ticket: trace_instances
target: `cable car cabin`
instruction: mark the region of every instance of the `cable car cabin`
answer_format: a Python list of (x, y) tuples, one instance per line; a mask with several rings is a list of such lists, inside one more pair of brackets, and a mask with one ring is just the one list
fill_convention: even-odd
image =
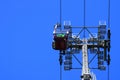
[(67, 48), (67, 42), (68, 36), (66, 34), (60, 33), (59, 34), (55, 34), (54, 36), (53, 49), (58, 50), (66, 50)]

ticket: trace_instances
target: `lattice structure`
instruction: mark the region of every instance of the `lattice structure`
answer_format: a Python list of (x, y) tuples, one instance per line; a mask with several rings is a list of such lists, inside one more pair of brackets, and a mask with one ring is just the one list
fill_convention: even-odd
[[(60, 28), (62, 27), (61, 22), (61, 12), (60, 15), (60, 24), (58, 23), (54, 25), (54, 29), (53, 33), (54, 39), (53, 37), (52, 47), (54, 50), (58, 50), (59, 52), (59, 60), (61, 68), (62, 68), (62, 63), (64, 63), (64, 69), (65, 71), (69, 71), (73, 69), (82, 69), (81, 78), (81, 80), (96, 80), (96, 77), (94, 73), (90, 72), (90, 68), (91, 70), (92, 68), (89, 67), (90, 63), (94, 60), (97, 55), (98, 57), (97, 56), (98, 62), (98, 67), (94, 68), (94, 69), (98, 69), (102, 71), (102, 70), (106, 70), (106, 65), (105, 67), (104, 62), (107, 62), (108, 66), (108, 80), (109, 80), (109, 74), (110, 56), (110, 47), (111, 47), (110, 43), (111, 39), (110, 24), (110, 0), (109, 0), (108, 17), (108, 26), (105, 21), (100, 21), (98, 26), (91, 27), (85, 26), (85, 5), (86, 1), (84, 0), (84, 26), (82, 27), (76, 27), (72, 26), (70, 21), (65, 21), (64, 24), (64, 29)], [(73, 68), (71, 64), (75, 62), (71, 59), (74, 57), (76, 59), (81, 66), (81, 68)], [(82, 53), (82, 64), (80, 61), (75, 55), (80, 53), (80, 50)], [(76, 28), (81, 29), (79, 33), (77, 34), (73, 34), (73, 28)], [(91, 60), (88, 60), (89, 55), (87, 54), (95, 54)], [(91, 33), (90, 28), (91, 30), (91, 28), (96, 30), (98, 32), (96, 33)], [(86, 37), (85, 32), (87, 32), (89, 33), (89, 37)], [(60, 80), (62, 80), (62, 74), (60, 71)], [(60, 1), (60, 12), (61, 10), (61, 0)], [(82, 32), (83, 32), (83, 37), (80, 37)], [(63, 57), (64, 55), (65, 59), (63, 61)]]

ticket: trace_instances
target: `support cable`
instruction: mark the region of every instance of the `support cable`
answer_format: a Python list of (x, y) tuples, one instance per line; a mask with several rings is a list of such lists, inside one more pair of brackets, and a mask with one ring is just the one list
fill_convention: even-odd
[(84, 11), (83, 20), (83, 27), (79, 33), (78, 32), (77, 38), (84, 29), (84, 31), (83, 37), (85, 38), (85, 32), (86, 20), (86, 0), (84, 0), (83, 11), (84, 9), (83, 13)]
[(60, 80), (62, 80), (62, 62), (63, 64), (62, 54), (60, 50), (59, 58), (60, 68)]
[(84, 12), (83, 21), (84, 31), (84, 35), (83, 36), (85, 40), (85, 32), (86, 20), (86, 0), (84, 0), (84, 8), (83, 6), (84, 10), (83, 8)]
[[(110, 17), (111, 13), (110, 15), (111, 6), (111, 2), (112, 1), (108, 0), (108, 27), (110, 30), (110, 21), (111, 15)], [(110, 80), (110, 68), (109, 67), (111, 59), (110, 58), (110, 54), (108, 50), (108, 80)]]
[(62, 80), (62, 65), (60, 65), (60, 80)]
[(109, 64), (108, 67), (108, 80), (110, 80), (109, 77), (110, 73), (109, 68)]
[(110, 61), (111, 61), (109, 51), (108, 53), (108, 61), (107, 59), (108, 67), (108, 74), (107, 72), (108, 76), (108, 80), (110, 80), (110, 67), (109, 69)]
[(62, 0), (60, 0), (60, 5), (59, 3), (60, 7), (59, 5), (60, 9), (60, 18), (59, 16), (60, 20), (60, 30), (62, 26)]
[(112, 14), (110, 14), (111, 2), (112, 1), (108, 0), (108, 28), (110, 28), (110, 15)]

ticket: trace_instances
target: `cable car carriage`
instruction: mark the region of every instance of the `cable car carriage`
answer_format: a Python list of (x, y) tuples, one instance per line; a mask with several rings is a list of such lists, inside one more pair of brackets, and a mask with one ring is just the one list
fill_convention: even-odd
[(67, 45), (68, 39), (69, 30), (61, 30), (59, 26), (56, 25), (54, 29), (53, 35), (54, 35), (53, 41), (54, 40), (52, 43), (52, 48), (56, 50), (66, 50), (67, 49)]

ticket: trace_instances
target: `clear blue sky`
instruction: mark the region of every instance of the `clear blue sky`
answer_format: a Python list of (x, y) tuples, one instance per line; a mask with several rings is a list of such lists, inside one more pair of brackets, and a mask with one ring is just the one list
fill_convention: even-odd
[[(59, 80), (59, 69), (58, 56), (58, 52), (53, 50), (51, 46), (52, 39), (53, 25), (57, 22), (59, 22), (59, 0), (0, 0), (0, 80)], [(118, 80), (120, 75), (119, 73), (120, 69), (120, 61), (119, 63), (120, 58), (119, 47), (120, 40), (119, 36), (120, 32), (119, 23), (120, 15), (119, 17), (120, 11), (119, 0), (111, 0), (111, 23), (112, 41), (111, 56), (112, 60), (111, 65), (111, 73), (110, 80)], [(87, 5), (86, 24), (89, 26), (94, 26), (98, 25), (98, 21), (101, 20), (107, 20), (107, 0), (85, 0), (87, 1)], [(79, 26), (83, 25), (83, 0), (63, 0), (63, 16), (62, 21), (66, 20), (70, 20), (71, 21), (73, 26)], [(63, 75), (63, 80), (79, 80), (81, 73), (82, 72), (74, 70), (70, 72), (63, 72), (64, 76)], [(95, 71), (97, 75), (98, 79), (96, 80), (106, 80), (105, 73), (107, 72), (103, 72)]]

